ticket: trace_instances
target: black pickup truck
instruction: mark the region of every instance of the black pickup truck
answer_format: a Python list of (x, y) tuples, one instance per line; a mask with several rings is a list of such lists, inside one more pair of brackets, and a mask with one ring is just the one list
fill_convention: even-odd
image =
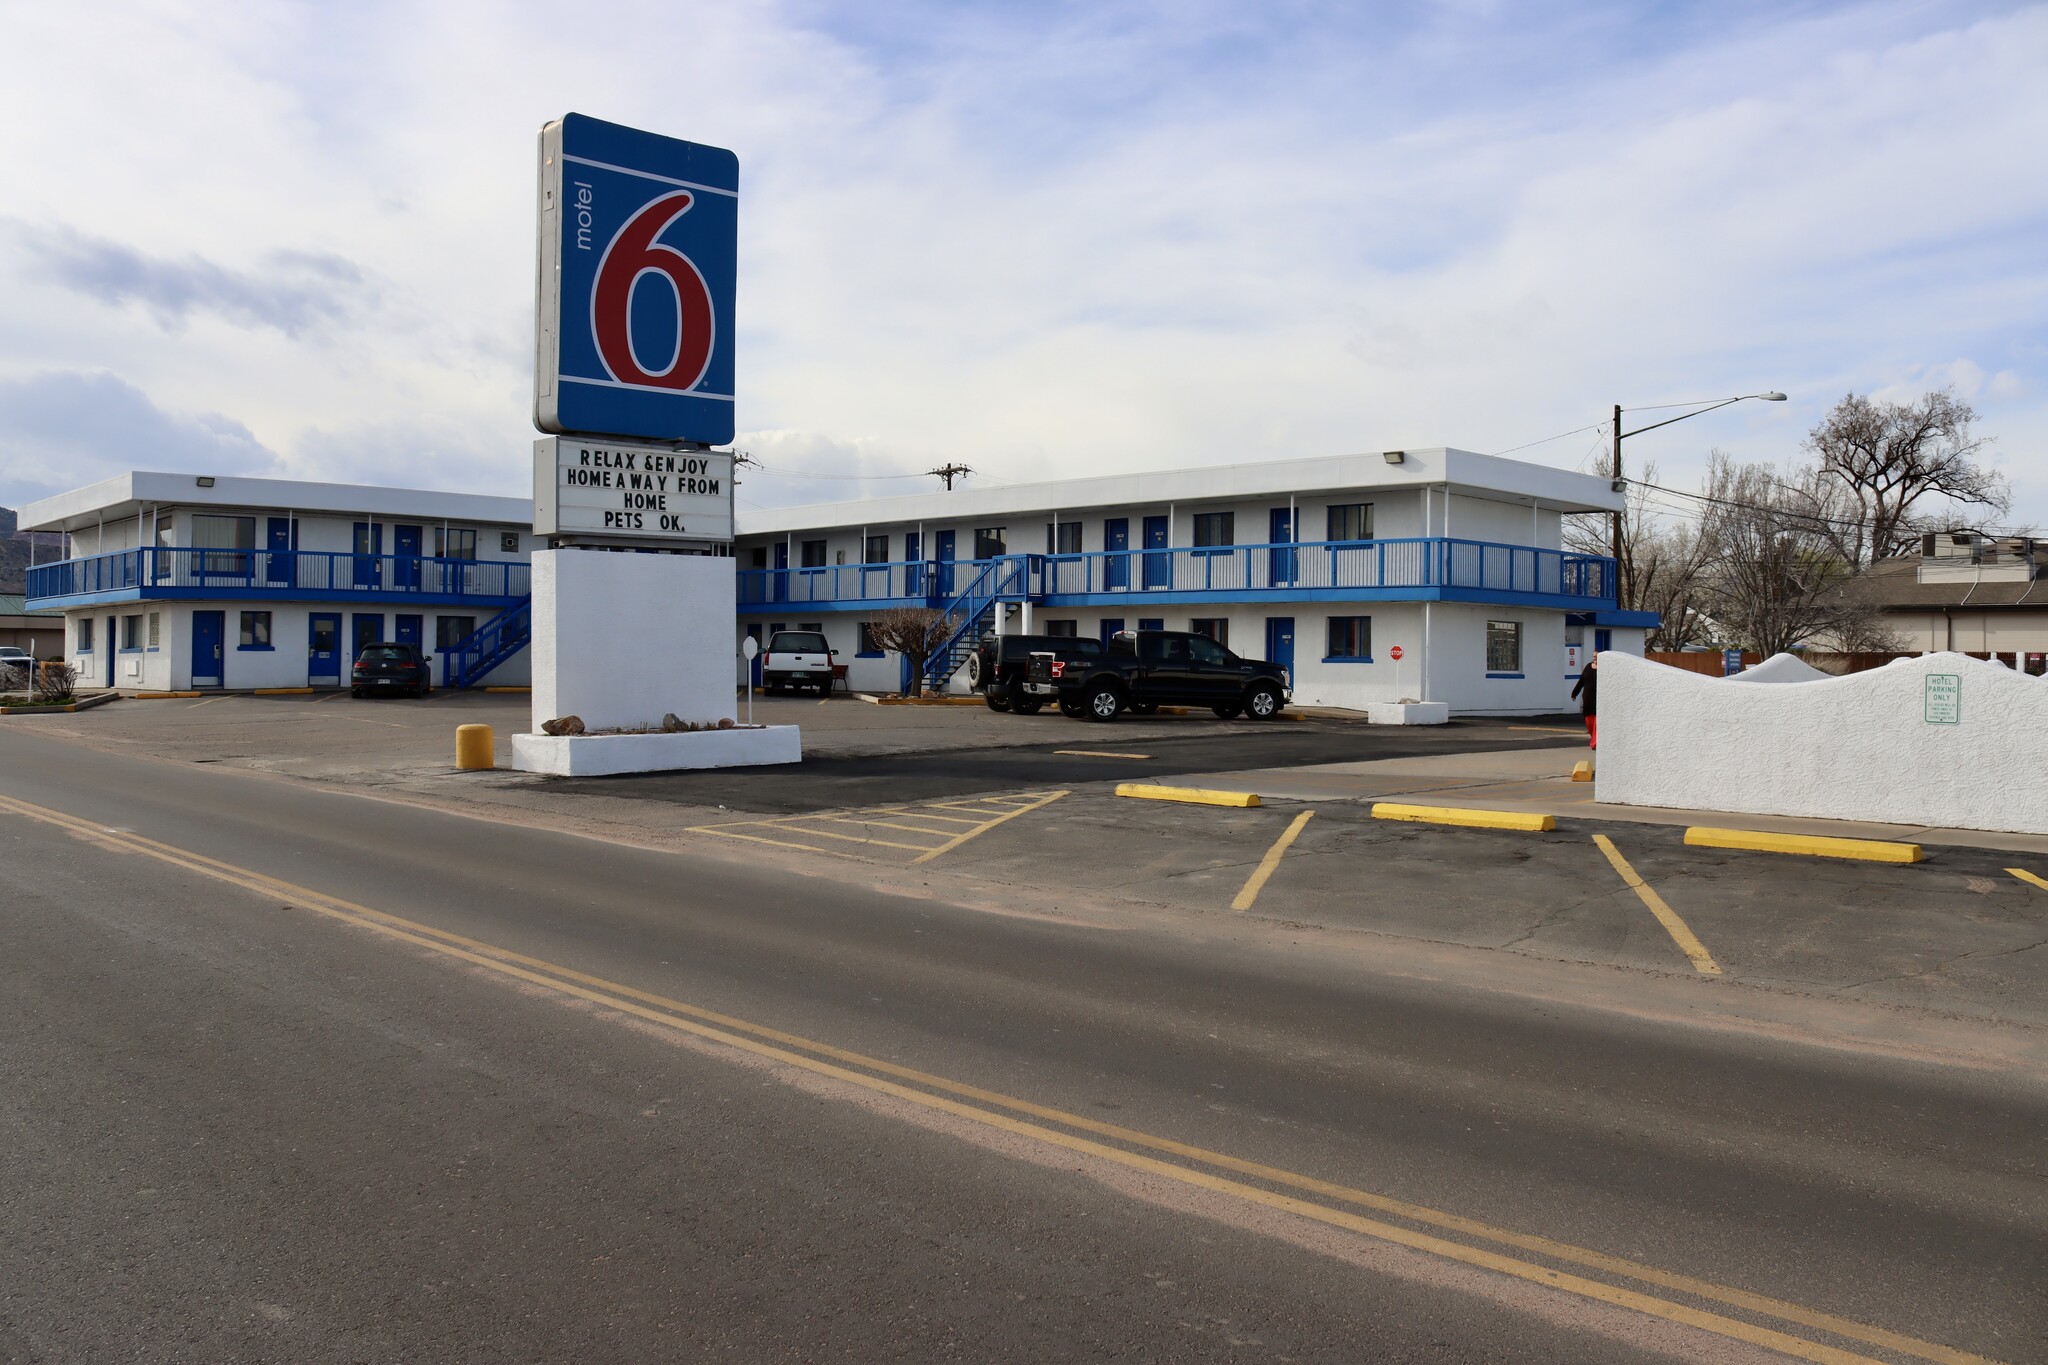
[(1231, 718), (1241, 714), (1261, 720), (1277, 717), (1289, 698), (1291, 682), (1285, 669), (1266, 661), (1242, 659), (1205, 636), (1187, 632), (1147, 630), (1114, 634), (1099, 657), (1077, 661), (1061, 660), (1050, 654), (1032, 656), (1028, 671), (1029, 687), (1056, 687), (1063, 712), (1109, 722), (1126, 709), (1147, 710), (1162, 704), (1209, 706), (1220, 717)]
[(1032, 714), (1056, 697), (1052, 688), (1035, 697), (1025, 691), (1025, 677), (1028, 661), (1035, 652), (1062, 659), (1098, 658), (1104, 650), (1101, 642), (1092, 638), (1032, 635), (985, 636), (968, 662), (969, 686), (983, 692), (986, 705), (993, 710)]

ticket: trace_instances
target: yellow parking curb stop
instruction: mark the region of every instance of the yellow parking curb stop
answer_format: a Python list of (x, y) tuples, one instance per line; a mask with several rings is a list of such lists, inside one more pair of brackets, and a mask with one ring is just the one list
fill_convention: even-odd
[(1589, 761), (1581, 760), (1574, 764), (1570, 779), (1575, 782), (1594, 780), (1593, 764)]
[(1545, 814), (1479, 809), (1383, 803), (1377, 803), (1371, 807), (1371, 817), (1379, 819), (1534, 832), (1554, 831), (1556, 827), (1555, 816)]
[(1685, 844), (1691, 846), (1780, 853), (1903, 864), (1924, 861), (1923, 849), (1916, 844), (1849, 838), (1775, 833), (1707, 827), (1688, 827), (1684, 839)]
[(1158, 800), (1236, 808), (1253, 808), (1262, 806), (1261, 798), (1256, 793), (1184, 788), (1148, 784), (1122, 783), (1115, 790), (1115, 796), (1141, 799)]

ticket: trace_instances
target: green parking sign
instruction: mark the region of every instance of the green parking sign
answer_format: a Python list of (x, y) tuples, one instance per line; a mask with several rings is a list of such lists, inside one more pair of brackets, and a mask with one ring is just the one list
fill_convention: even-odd
[(1953, 674), (1931, 674), (1924, 679), (1924, 721), (1930, 724), (1958, 724), (1960, 719), (1960, 676)]

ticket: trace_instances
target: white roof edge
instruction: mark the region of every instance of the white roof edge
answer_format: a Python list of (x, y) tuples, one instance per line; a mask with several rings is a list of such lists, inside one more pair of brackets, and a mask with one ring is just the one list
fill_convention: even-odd
[(288, 510), (304, 513), (358, 513), (375, 516), (403, 516), (530, 526), (533, 517), (530, 498), (239, 476), (217, 476), (212, 487), (198, 487), (196, 475), (133, 471), (27, 504), (19, 512), (19, 527), (25, 530), (78, 530), (101, 519), (120, 520), (150, 505), (207, 506)]
[(928, 521), (943, 522), (1014, 513), (1090, 510), (1095, 508), (1354, 490), (1398, 490), (1449, 485), (1459, 494), (1525, 503), (1532, 498), (1548, 509), (1570, 512), (1618, 511), (1623, 502), (1606, 477), (1438, 446), (1406, 450), (1401, 465), (1389, 465), (1381, 451), (1090, 477), (1036, 483), (736, 511), (736, 535)]

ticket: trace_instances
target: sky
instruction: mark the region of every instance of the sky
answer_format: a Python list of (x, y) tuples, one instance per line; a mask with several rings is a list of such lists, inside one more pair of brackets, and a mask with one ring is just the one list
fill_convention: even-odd
[(0, 505), (13, 505), (129, 469), (257, 474), (509, 494), (530, 489), (535, 135), (569, 110), (733, 149), (742, 164), (736, 445), (761, 463), (740, 489), (743, 508), (936, 488), (924, 470), (959, 461), (984, 484), (1442, 444), (1575, 468), (1602, 467), (1609, 411), (1782, 389), (1790, 402), (1739, 404), (1627, 443), (1666, 486), (1694, 487), (1708, 450), (1788, 462), (1829, 407), (1850, 391), (1903, 400), (1948, 385), (1971, 402), (2016, 495), (2008, 525), (2048, 525), (2048, 6), (2000, 4), (1502, 3), (716, 3), (32, 3), (4, 0), (0, 170)]

